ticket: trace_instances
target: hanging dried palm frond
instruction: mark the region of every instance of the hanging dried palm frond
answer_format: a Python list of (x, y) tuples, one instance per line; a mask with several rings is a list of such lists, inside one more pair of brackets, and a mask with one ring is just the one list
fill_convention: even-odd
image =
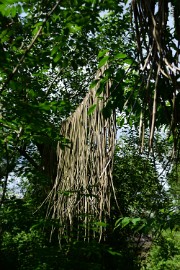
[[(141, 120), (140, 135), (143, 141), (142, 131), (143, 132), (142, 118), (143, 120), (145, 117), (145, 111), (150, 113), (150, 139), (149, 146), (151, 149), (153, 140), (155, 127), (157, 119), (157, 105), (161, 107), (168, 122), (174, 137), (175, 144), (177, 144), (178, 134), (178, 128), (180, 124), (180, 118), (177, 109), (180, 104), (178, 94), (180, 96), (178, 82), (180, 67), (179, 59), (180, 45), (180, 20), (179, 16), (180, 12), (180, 2), (172, 0), (171, 1), (163, 0), (131, 0), (132, 16), (135, 28), (135, 33), (137, 45), (139, 61), (140, 63), (140, 71), (143, 77), (144, 83), (146, 86), (146, 93), (144, 96), (144, 102), (141, 115)], [(171, 26), (174, 32), (170, 31), (170, 23), (171, 21)], [(170, 108), (166, 106), (167, 102), (170, 104)], [(152, 85), (154, 82), (154, 89), (152, 89)]]
[[(57, 153), (58, 157), (58, 164), (57, 175), (51, 196), (51, 200), (53, 205), (52, 218), (58, 220), (60, 225), (59, 234), (60, 240), (64, 235), (69, 239), (76, 228), (81, 236), (88, 240), (95, 235), (95, 229), (93, 234), (91, 230), (95, 223), (99, 229), (98, 232), (100, 239), (102, 236), (102, 224), (98, 223), (106, 220), (110, 213), (110, 202), (112, 183), (112, 169), (116, 130), (115, 125), (115, 114), (106, 120), (103, 116), (102, 110), (106, 104), (106, 101), (109, 94), (109, 82), (107, 82), (105, 91), (99, 96), (96, 95), (97, 86), (89, 91), (83, 101), (72, 115), (63, 123), (60, 131), (62, 135), (70, 141), (69, 147), (62, 148), (58, 145)], [(104, 75), (102, 69), (97, 73), (97, 78)], [(77, 228), (80, 224), (82, 229)]]

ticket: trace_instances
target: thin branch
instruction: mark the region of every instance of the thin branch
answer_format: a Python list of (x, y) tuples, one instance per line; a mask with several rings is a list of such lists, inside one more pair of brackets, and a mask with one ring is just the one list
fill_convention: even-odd
[(34, 168), (35, 168), (40, 171), (43, 172), (42, 168), (36, 163), (32, 157), (28, 155), (28, 153), (24, 150), (26, 149), (21, 148), (17, 148), (18, 152), (27, 159), (30, 163), (30, 164), (34, 166)]
[(45, 96), (48, 96), (53, 85), (60, 74), (62, 70), (62, 67), (58, 72), (57, 74), (52, 81), (47, 90), (45, 94)]

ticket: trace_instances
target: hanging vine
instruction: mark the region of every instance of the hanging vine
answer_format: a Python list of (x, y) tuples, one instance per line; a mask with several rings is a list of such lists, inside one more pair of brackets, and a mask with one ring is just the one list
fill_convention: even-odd
[[(167, 123), (170, 126), (171, 132), (174, 138), (174, 151), (175, 155), (178, 148), (179, 134), (179, 126), (180, 122), (178, 105), (179, 103), (179, 81), (178, 83), (180, 72), (179, 58), (180, 42), (180, 21), (179, 17), (180, 7), (179, 1), (175, 1), (157, 0), (159, 1), (150, 0), (146, 1), (142, 0), (132, 0), (131, 3), (132, 19), (135, 39), (137, 44), (137, 54), (140, 65), (140, 71), (145, 87), (146, 93), (143, 98), (140, 126), (140, 136), (143, 148), (143, 136), (144, 122), (145, 118), (149, 119), (150, 138), (149, 143), (149, 148), (152, 149), (155, 128), (157, 121), (157, 108), (162, 110)], [(172, 44), (169, 46), (166, 44)]]
[[(113, 156), (114, 152), (116, 130), (115, 123), (115, 114), (112, 114), (110, 118), (105, 119), (102, 111), (106, 104), (109, 93), (110, 82), (106, 82), (106, 89), (99, 96), (96, 94), (99, 84), (88, 92), (85, 98), (76, 110), (62, 125), (60, 133), (69, 141), (69, 145), (62, 150), (60, 143), (57, 148), (58, 162), (57, 175), (53, 189), (51, 193), (51, 201), (53, 206), (51, 210), (52, 218), (58, 220), (60, 228), (59, 235), (60, 241), (64, 235), (69, 239), (77, 226), (82, 226), (82, 229), (77, 229), (78, 234), (83, 235), (84, 239), (88, 240), (98, 234), (100, 240), (103, 232), (102, 224), (110, 214), (110, 205), (111, 189), (113, 188), (112, 175)], [(96, 79), (103, 76), (104, 68), (97, 72)], [(95, 223), (97, 226), (96, 230), (91, 230)]]

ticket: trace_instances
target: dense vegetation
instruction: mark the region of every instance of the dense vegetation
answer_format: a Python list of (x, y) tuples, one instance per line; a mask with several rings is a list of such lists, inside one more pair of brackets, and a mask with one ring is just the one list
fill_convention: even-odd
[[(140, 269), (157, 270), (170, 269), (175, 270), (180, 268), (179, 193), (179, 179), (180, 175), (179, 154), (180, 99), (179, 84), (180, 21), (179, 17), (180, 9), (179, 1), (146, 1), (84, 0), (68, 1), (0, 0), (0, 154), (0, 269)], [(67, 139), (59, 134), (62, 123), (78, 106), (89, 90), (99, 83), (97, 95), (102, 93), (108, 80), (111, 80), (110, 95), (103, 112), (105, 118), (109, 118), (113, 110), (117, 111), (117, 143), (114, 158), (113, 180), (114, 184), (111, 199), (111, 216), (103, 222), (90, 224), (92, 231), (98, 231), (100, 226), (106, 229), (100, 242), (98, 236), (90, 241), (84, 241), (83, 237), (77, 237), (77, 232), (68, 240), (64, 237), (59, 246), (58, 235), (58, 223), (47, 215), (48, 197), (56, 177), (57, 167), (56, 149), (59, 142), (63, 150), (67, 147)], [(108, 67), (99, 82), (94, 79), (97, 70), (108, 63)], [(77, 225), (78, 235), (80, 235), (83, 224)], [(53, 225), (54, 233), (50, 235)]]

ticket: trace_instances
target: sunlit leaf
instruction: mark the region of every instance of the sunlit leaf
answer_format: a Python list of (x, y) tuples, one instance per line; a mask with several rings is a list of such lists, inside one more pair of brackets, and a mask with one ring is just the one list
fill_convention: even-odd
[(97, 104), (93, 104), (88, 110), (88, 115), (90, 115), (95, 111)]
[(98, 58), (100, 58), (106, 55), (107, 52), (108, 54), (108, 50), (106, 49), (104, 50), (99, 52), (98, 54)]
[(93, 81), (92, 82), (90, 85), (90, 89), (95, 88), (97, 85), (99, 81), (99, 79), (97, 79)]
[(122, 53), (119, 53), (115, 55), (114, 58), (115, 59), (123, 59), (127, 57), (127, 55)]
[(62, 53), (60, 52), (58, 52), (54, 59), (53, 59), (56, 64), (61, 58), (62, 56)]
[(98, 65), (98, 68), (100, 68), (106, 64), (108, 62), (109, 56), (106, 56), (102, 59), (101, 60)]

